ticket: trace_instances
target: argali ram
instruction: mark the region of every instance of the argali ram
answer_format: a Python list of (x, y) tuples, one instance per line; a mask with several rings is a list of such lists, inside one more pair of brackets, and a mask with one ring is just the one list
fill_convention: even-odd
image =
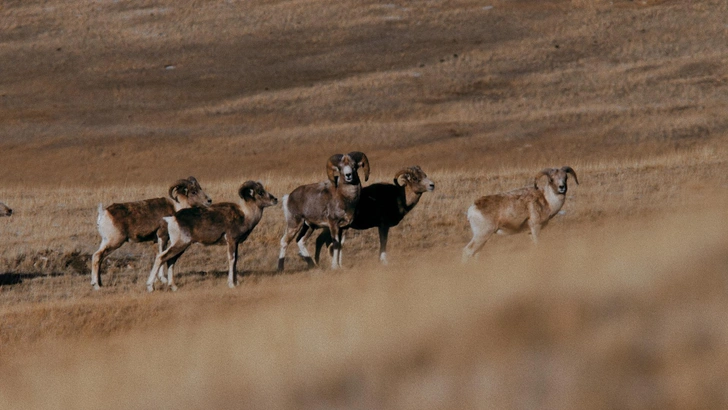
[[(523, 231), (527, 226), (530, 230), (534, 243), (538, 243), (538, 235), (541, 229), (560, 211), (566, 199), (568, 174), (572, 175), (578, 186), (578, 180), (575, 172), (569, 165), (561, 168), (548, 168), (541, 171), (535, 176), (533, 187), (526, 187), (503, 193), (485, 196), (478, 199), (468, 210), (467, 216), (473, 233), (473, 238), (463, 250), (463, 261), (467, 260), (481, 250), (486, 242), (494, 233), (501, 234), (511, 234)], [(546, 184), (539, 188), (538, 182), (546, 176)]]
[(200, 243), (204, 245), (211, 245), (221, 243), (227, 243), (228, 267), (228, 286), (232, 288), (236, 285), (236, 268), (239, 244), (245, 241), (262, 218), (264, 208), (278, 203), (277, 198), (266, 191), (260, 182), (247, 181), (238, 189), (238, 195), (243, 201), (239, 204), (227, 202), (214, 204), (204, 208), (191, 208), (180, 210), (172, 216), (164, 217), (169, 234), (170, 246), (163, 252), (157, 255), (147, 282), (147, 290), (151, 293), (154, 289), (154, 284), (159, 275), (163, 264), (167, 264), (167, 285), (173, 291), (177, 290), (174, 280), (174, 264), (190, 245), (194, 243)]
[[(359, 201), (362, 188), (358, 173), (359, 169), (363, 170), (365, 182), (369, 178), (370, 170), (368, 158), (364, 153), (356, 151), (345, 154), (335, 154), (328, 159), (326, 166), (328, 181), (300, 186), (289, 194), (283, 197), (283, 207), (286, 226), (285, 231), (280, 242), (280, 250), (278, 262), (278, 271), (282, 271), (284, 267), (285, 257), (288, 244), (299, 235), (305, 224), (310, 228), (325, 227), (329, 229), (332, 239), (332, 268), (335, 269), (341, 266), (340, 254), (343, 238), (343, 232), (353, 221), (356, 207)], [(305, 245), (305, 237), (301, 237), (297, 242), (300, 255), (311, 267), (314, 263)]]
[(91, 285), (98, 290), (102, 284), (100, 276), (100, 266), (103, 260), (109, 253), (123, 245), (127, 241), (134, 242), (157, 241), (160, 253), (165, 249), (167, 242), (167, 235), (162, 217), (173, 215), (178, 210), (193, 207), (207, 207), (213, 202), (193, 176), (179, 180), (170, 187), (168, 192), (169, 198), (155, 198), (135, 202), (115, 203), (105, 208), (100, 203), (98, 209), (97, 228), (102, 240), (98, 250), (92, 255)]
[[(361, 195), (350, 228), (358, 230), (364, 230), (372, 228), (378, 228), (380, 246), (379, 251), (379, 257), (382, 264), (387, 264), (387, 256), (386, 252), (389, 229), (399, 224), (403, 219), (418, 203), (423, 193), (433, 191), (435, 187), (434, 183), (418, 165), (402, 169), (395, 174), (393, 183), (376, 183), (362, 188)], [(328, 246), (333, 242), (329, 230), (324, 230), (318, 237), (316, 241), (315, 263), (318, 264), (322, 247)], [(298, 239), (310, 236), (313, 231), (305, 225)]]

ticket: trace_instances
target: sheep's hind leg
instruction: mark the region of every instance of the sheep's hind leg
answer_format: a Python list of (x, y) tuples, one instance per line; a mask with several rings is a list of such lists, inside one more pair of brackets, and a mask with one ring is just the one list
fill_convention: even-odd
[(342, 245), (341, 240), (340, 228), (337, 226), (336, 221), (334, 221), (328, 225), (330, 225), (331, 237), (333, 238), (332, 249), (333, 250), (332, 257), (332, 261), (331, 265), (332, 269), (337, 269), (341, 267), (340, 262), (340, 254)]
[(305, 244), (306, 242), (314, 232), (315, 228), (308, 225), (304, 223), (300, 232), (297, 237), (297, 244), (299, 248), (299, 255), (307, 264), (307, 268), (310, 269), (317, 265), (307, 249)]
[(280, 241), (280, 249), (277, 270), (278, 272), (282, 272), (284, 269), (286, 251), (289, 244), (301, 229), (303, 222), (302, 220), (294, 226), (287, 225), (286, 230)]
[[(183, 245), (171, 246), (166, 250), (155, 258), (155, 262), (149, 276), (147, 283), (147, 292), (154, 292), (154, 285), (158, 272), (161, 268), (162, 264), (166, 263), (174, 258), (175, 262), (178, 257), (190, 244), (181, 244)], [(174, 276), (173, 269), (167, 269), (167, 284), (173, 291), (178, 290), (174, 283)]]
[(236, 265), (238, 257), (238, 242), (233, 242), (228, 244), (228, 259), (229, 263), (228, 282), (228, 287), (232, 289), (236, 286), (237, 282), (236, 273)]
[(461, 261), (466, 262), (481, 250), (490, 237), (497, 231), (497, 226), (476, 212), (471, 212), (469, 215), (469, 220), (473, 234), (473, 237), (466, 247), (464, 248)]
[(108, 254), (117, 249), (123, 244), (123, 241), (115, 241), (113, 242), (104, 237), (98, 250), (92, 255), (92, 260), (91, 284), (95, 290), (99, 290), (102, 285), (100, 274), (100, 268), (103, 260)]

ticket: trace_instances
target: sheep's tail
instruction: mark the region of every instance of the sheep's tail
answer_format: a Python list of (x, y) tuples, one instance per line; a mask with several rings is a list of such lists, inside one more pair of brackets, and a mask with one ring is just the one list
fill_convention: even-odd
[(97, 212), (98, 210), (97, 221), (97, 228), (98, 228), (101, 222), (102, 217), (104, 212), (103, 204), (100, 202), (98, 205)]

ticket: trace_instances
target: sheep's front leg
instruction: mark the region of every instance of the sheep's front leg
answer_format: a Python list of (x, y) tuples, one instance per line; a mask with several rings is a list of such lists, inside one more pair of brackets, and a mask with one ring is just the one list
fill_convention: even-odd
[[(190, 243), (177, 243), (179, 244), (174, 244), (155, 258), (155, 262), (147, 282), (147, 291), (153, 293), (156, 276), (162, 264), (165, 264), (172, 259), (172, 264), (177, 260), (182, 253), (186, 250)], [(167, 285), (172, 290), (176, 292), (177, 288), (174, 283), (174, 276), (173, 269), (168, 267), (167, 274)]]
[(541, 228), (541, 222), (540, 224), (541, 219), (539, 213), (534, 204), (530, 203), (529, 206), (529, 214), (530, 214), (528, 222), (534, 244), (538, 244), (538, 236), (540, 232)]
[(537, 245), (538, 243), (538, 236), (540, 232), (541, 228), (541, 225), (537, 223), (530, 223), (529, 221), (529, 225), (532, 237), (533, 243)]
[[(165, 269), (166, 264), (162, 264), (157, 274), (158, 279), (164, 284), (168, 283), (166, 274)], [(168, 243), (168, 239), (160, 237), (158, 239), (158, 254), (161, 254), (165, 249)]]
[(154, 292), (154, 284), (156, 277), (157, 273), (160, 269), (162, 264), (162, 258), (164, 255), (164, 253), (159, 253), (155, 259), (153, 266), (146, 284), (148, 292)]
[(333, 240), (332, 247), (333, 252), (332, 255), (332, 263), (331, 265), (332, 269), (338, 269), (340, 266), (340, 254), (342, 245), (340, 240), (341, 238), (340, 233), (340, 229), (336, 221), (332, 221), (329, 223), (330, 227), (331, 236)]
[(327, 229), (323, 229), (322, 233), (317, 237), (316, 242), (316, 247), (314, 261), (317, 266), (320, 261), (320, 255), (321, 251), (324, 246), (328, 249), (333, 241), (330, 235), (330, 231)]
[(345, 229), (341, 229), (339, 235), (339, 242), (341, 245), (338, 256), (338, 263), (339, 267), (342, 267), (342, 265), (343, 245), (345, 241)]
[(234, 288), (236, 284), (236, 266), (238, 255), (238, 243), (235, 241), (228, 241), (228, 260), (229, 264), (228, 281), (228, 287)]

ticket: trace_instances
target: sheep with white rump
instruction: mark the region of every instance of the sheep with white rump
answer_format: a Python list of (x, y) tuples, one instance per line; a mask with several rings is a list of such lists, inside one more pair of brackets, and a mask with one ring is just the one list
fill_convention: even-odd
[(166, 228), (163, 224), (163, 217), (172, 215), (181, 209), (193, 207), (207, 207), (213, 202), (193, 176), (179, 180), (169, 188), (169, 198), (156, 198), (133, 202), (115, 203), (105, 208), (100, 203), (98, 209), (97, 228), (102, 240), (98, 250), (92, 255), (91, 285), (97, 290), (101, 287), (100, 268), (103, 258), (126, 242), (135, 242), (158, 241), (160, 254), (165, 248), (167, 243)]
[[(502, 193), (480, 197), (469, 209), (467, 214), (473, 234), (473, 238), (463, 250), (463, 261), (467, 260), (481, 250), (485, 243), (494, 233), (501, 234), (509, 234), (518, 233), (529, 227), (534, 243), (537, 243), (540, 230), (560, 211), (566, 199), (568, 174), (572, 175), (578, 186), (578, 180), (575, 172), (569, 165), (561, 168), (548, 168), (541, 171), (534, 177), (534, 187), (526, 187)], [(541, 187), (537, 184), (543, 177), (547, 178), (546, 184)]]

